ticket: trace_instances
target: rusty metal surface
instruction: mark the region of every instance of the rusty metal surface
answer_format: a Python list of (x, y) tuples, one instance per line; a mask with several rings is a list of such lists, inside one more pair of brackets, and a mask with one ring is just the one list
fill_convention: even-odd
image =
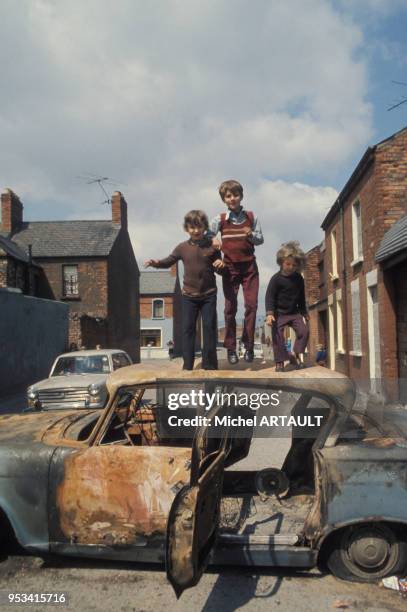
[(109, 446), (87, 448), (83, 451), (63, 453), (54, 461), (52, 477), (58, 483), (55, 495), (56, 516), (59, 524), (59, 529), (65, 541), (74, 543), (111, 546), (136, 545), (150, 536), (165, 536), (168, 514), (177, 490), (188, 482), (191, 452), (190, 448)]
[(333, 530), (352, 523), (374, 521), (391, 521), (407, 525), (407, 446), (404, 440), (399, 444), (395, 440), (383, 438), (383, 439), (367, 439), (354, 444), (340, 444), (332, 448), (322, 448), (314, 453), (316, 473), (316, 496), (315, 503), (306, 523), (304, 532), (308, 540), (318, 542)]
[(46, 431), (51, 427), (56, 427), (58, 423), (63, 424), (65, 418), (74, 417), (78, 418), (78, 411), (71, 411), (59, 411), (58, 413), (44, 412), (39, 412), (5, 415), (0, 417), (0, 444), (13, 442), (13, 444), (26, 444), (29, 442), (41, 441)]
[(181, 370), (179, 365), (173, 365), (167, 368), (158, 367), (146, 367), (140, 364), (119, 369), (110, 375), (107, 380), (107, 385), (110, 397), (113, 397), (119, 388), (134, 385), (151, 384), (173, 380), (189, 382), (206, 380), (211, 381), (217, 380), (258, 382), (262, 380), (283, 390), (294, 390), (328, 394), (339, 401), (345, 409), (351, 410), (355, 395), (354, 385), (352, 381), (342, 374), (318, 366), (287, 372), (275, 372), (274, 368), (264, 368), (256, 364), (252, 368), (244, 370), (225, 370), (209, 371), (197, 370), (189, 371)]
[(53, 453), (55, 449), (38, 443), (22, 445), (6, 444), (0, 445), (0, 507), (6, 514), (21, 545), (30, 549), (48, 551), (48, 484), (49, 464)]

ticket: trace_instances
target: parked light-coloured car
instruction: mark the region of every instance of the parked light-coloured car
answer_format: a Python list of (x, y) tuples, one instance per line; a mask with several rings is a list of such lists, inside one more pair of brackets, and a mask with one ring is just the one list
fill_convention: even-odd
[(49, 377), (30, 386), (27, 391), (28, 407), (40, 410), (76, 408), (80, 409), (91, 408), (104, 408), (107, 398), (106, 378), (113, 371), (132, 364), (130, 357), (124, 351), (113, 349), (93, 350), (77, 351), (63, 354), (57, 357), (51, 369)]

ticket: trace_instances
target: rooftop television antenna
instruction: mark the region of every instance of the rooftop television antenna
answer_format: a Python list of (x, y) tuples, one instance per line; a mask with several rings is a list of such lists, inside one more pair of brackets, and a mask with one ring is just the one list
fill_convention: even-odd
[[(407, 102), (407, 96), (403, 96), (403, 98), (395, 103), (386, 110), (390, 111), (398, 107)], [(407, 83), (403, 82), (396, 81), (392, 81), (392, 83), (394, 83), (398, 85), (407, 86)]]
[(85, 173), (84, 175), (80, 175), (75, 178), (77, 178), (84, 181), (88, 184), (98, 184), (103, 193), (106, 198), (101, 204), (106, 204), (111, 205), (111, 200), (103, 184), (108, 185), (115, 186), (119, 186), (119, 182), (115, 180), (105, 176), (100, 175), (96, 175), (89, 173)]

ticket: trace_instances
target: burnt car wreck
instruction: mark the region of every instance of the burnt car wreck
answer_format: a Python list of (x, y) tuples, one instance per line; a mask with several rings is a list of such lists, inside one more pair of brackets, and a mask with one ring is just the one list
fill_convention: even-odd
[[(369, 582), (407, 569), (407, 425), (390, 423), (381, 418), (380, 423), (353, 409), (355, 393), (352, 382), (340, 374), (317, 367), (294, 373), (276, 373), (270, 369), (237, 372), (228, 370), (183, 372), (174, 367), (163, 370), (130, 366), (113, 373), (107, 380), (109, 399), (104, 411), (64, 411), (2, 416), (0, 420), (0, 505), (4, 527), (10, 525), (20, 545), (32, 552), (124, 560), (166, 563), (167, 575), (177, 595), (197, 583), (208, 563), (311, 568), (324, 563), (337, 577)], [(213, 430), (209, 425), (174, 432), (168, 424), (170, 398), (189, 389), (219, 397), (221, 391), (231, 394), (235, 391), (287, 394), (287, 413), (296, 416), (318, 412), (322, 419), (311, 437), (292, 427), (289, 449), (281, 469), (273, 466), (273, 437), (267, 441), (269, 451), (260, 470), (239, 469), (238, 463), (248, 455), (253, 439), (253, 428), (234, 428), (225, 424)], [(206, 418), (238, 413), (247, 416), (251, 408), (214, 402)], [(191, 416), (201, 411), (184, 401), (177, 414)]]

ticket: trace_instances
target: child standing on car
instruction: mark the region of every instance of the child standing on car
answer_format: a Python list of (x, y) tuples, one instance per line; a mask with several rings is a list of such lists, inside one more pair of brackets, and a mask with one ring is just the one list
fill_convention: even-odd
[[(224, 213), (218, 215), (211, 221), (209, 234), (215, 237), (220, 230), (222, 241), (222, 249), (224, 256), (225, 270), (222, 278), (225, 301), (225, 332), (224, 345), (227, 350), (228, 359), (231, 364), (235, 364), (239, 361), (236, 351), (236, 324), (237, 298), (240, 285), (242, 285), (245, 305), (244, 325), (242, 339), (245, 349), (244, 358), (246, 362), (252, 362), (254, 357), (253, 351), (259, 284), (259, 274), (254, 253), (255, 245), (261, 245), (264, 241), (260, 225), (257, 217), (253, 212), (245, 210), (241, 204), (243, 197), (243, 187), (237, 180), (229, 180), (222, 183), (219, 188), (219, 193), (228, 210)], [(218, 243), (214, 240), (214, 246)]]
[[(305, 256), (298, 242), (293, 241), (282, 245), (277, 254), (277, 262), (281, 269), (270, 279), (266, 294), (266, 306), (267, 324), (272, 326), (272, 338), (276, 371), (284, 371), (284, 361), (288, 360), (299, 368), (304, 367), (301, 357), (305, 350), (309, 336), (308, 326), (303, 322), (309, 320), (305, 300), (305, 290), (303, 277), (300, 273), (305, 262)], [(291, 326), (295, 332), (296, 338), (293, 349), (295, 354), (289, 354), (285, 345), (284, 330), (287, 325)]]
[(216, 309), (217, 289), (214, 271), (220, 271), (224, 266), (218, 249), (213, 246), (211, 239), (206, 236), (208, 228), (208, 218), (202, 210), (192, 210), (184, 217), (184, 229), (189, 235), (189, 239), (179, 244), (169, 256), (160, 260), (151, 259), (145, 262), (146, 267), (151, 266), (157, 268), (168, 268), (181, 259), (184, 265), (184, 276), (182, 293), (183, 323), (183, 356), (184, 364), (183, 369), (192, 370), (194, 366), (196, 326), (198, 314), (201, 312), (203, 332), (202, 368), (208, 370), (216, 370), (218, 367), (216, 350), (217, 338), (217, 322)]

